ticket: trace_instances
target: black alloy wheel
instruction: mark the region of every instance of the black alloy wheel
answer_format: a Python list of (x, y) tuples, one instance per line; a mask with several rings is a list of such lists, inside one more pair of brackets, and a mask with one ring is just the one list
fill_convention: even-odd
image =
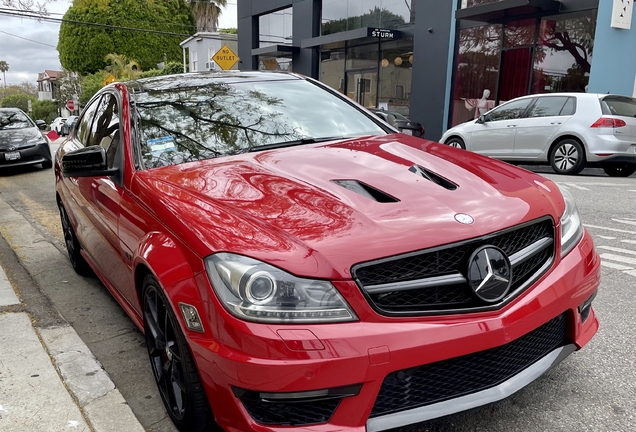
[(162, 399), (167, 412), (175, 425), (181, 432), (200, 432), (216, 430), (215, 422), (200, 378), (185, 339), (175, 315), (167, 300), (166, 296), (153, 276), (147, 275), (143, 283), (143, 316), (145, 337), (153, 373)]
[(89, 275), (92, 270), (84, 258), (81, 254), (81, 247), (69, 219), (64, 207), (59, 201), (58, 204), (63, 232), (66, 247), (70, 262), (76, 273), (80, 275)]
[(464, 141), (460, 138), (458, 137), (454, 137), (446, 141), (446, 145), (456, 148), (463, 149), (465, 150), (466, 148)]
[(603, 169), (606, 174), (611, 177), (629, 177), (636, 172), (636, 164), (622, 163), (615, 163), (604, 166), (603, 165)]
[(585, 151), (581, 143), (573, 139), (564, 139), (556, 144), (556, 146), (551, 151), (549, 160), (553, 169), (557, 174), (568, 175), (575, 175), (581, 172), (585, 167), (586, 160), (585, 155)]

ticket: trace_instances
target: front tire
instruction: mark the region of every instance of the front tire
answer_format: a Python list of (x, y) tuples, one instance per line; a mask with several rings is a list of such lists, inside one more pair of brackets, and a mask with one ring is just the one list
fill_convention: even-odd
[(80, 275), (89, 275), (91, 272), (91, 268), (81, 254), (81, 248), (65, 209), (61, 203), (58, 204), (63, 231), (65, 243), (70, 262), (76, 273)]
[(465, 143), (464, 142), (461, 138), (457, 137), (453, 137), (449, 139), (448, 139), (445, 144), (451, 147), (462, 149), (466, 149)]
[(573, 139), (564, 139), (556, 144), (550, 154), (550, 163), (553, 169), (557, 174), (568, 175), (575, 175), (581, 172), (585, 167), (586, 160), (585, 155), (585, 151), (581, 143)]
[(603, 169), (606, 174), (611, 177), (629, 177), (636, 172), (636, 164), (622, 163), (616, 163), (609, 165), (603, 166)]
[(162, 289), (153, 276), (149, 275), (144, 278), (143, 287), (143, 310), (144, 330), (148, 351), (153, 372), (164, 406), (175, 426), (182, 432), (200, 432), (211, 431), (215, 429), (214, 417), (210, 407), (200, 378), (186, 341), (175, 315)]

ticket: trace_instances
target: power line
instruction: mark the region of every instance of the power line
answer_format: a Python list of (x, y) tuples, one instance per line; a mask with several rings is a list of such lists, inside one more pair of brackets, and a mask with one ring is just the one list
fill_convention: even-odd
[(68, 23), (78, 25), (82, 25), (114, 29), (159, 34), (183, 37), (190, 37), (192, 34), (179, 33), (148, 29), (139, 28), (96, 23), (72, 20), (61, 18), (63, 19), (42, 16), (38, 15), (30, 15), (32, 14), (17, 12), (19, 13), (4, 11), (6, 10), (0, 10), (0, 15), (30, 19), (41, 21), (61, 23)]
[(0, 33), (1, 33), (18, 38), (35, 43), (50, 47), (54, 48), (58, 48), (56, 46), (45, 43), (31, 39), (27, 38), (17, 35), (9, 33), (4, 31), (0, 31)]

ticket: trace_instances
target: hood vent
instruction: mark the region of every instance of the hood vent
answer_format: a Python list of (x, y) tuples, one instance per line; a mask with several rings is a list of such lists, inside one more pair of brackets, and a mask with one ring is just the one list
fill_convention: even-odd
[(408, 170), (420, 176), (449, 190), (456, 190), (459, 186), (443, 177), (429, 170), (418, 165), (414, 165)]
[(393, 203), (401, 201), (377, 189), (362, 182), (355, 180), (332, 180), (332, 182), (344, 188), (376, 201), (382, 203)]

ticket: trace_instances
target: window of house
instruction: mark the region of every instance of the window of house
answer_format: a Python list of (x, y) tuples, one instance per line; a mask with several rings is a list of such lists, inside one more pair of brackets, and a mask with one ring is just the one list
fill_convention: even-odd
[(191, 71), (194, 72), (198, 71), (198, 52), (195, 50), (190, 49), (190, 53), (191, 61), (192, 66)]

